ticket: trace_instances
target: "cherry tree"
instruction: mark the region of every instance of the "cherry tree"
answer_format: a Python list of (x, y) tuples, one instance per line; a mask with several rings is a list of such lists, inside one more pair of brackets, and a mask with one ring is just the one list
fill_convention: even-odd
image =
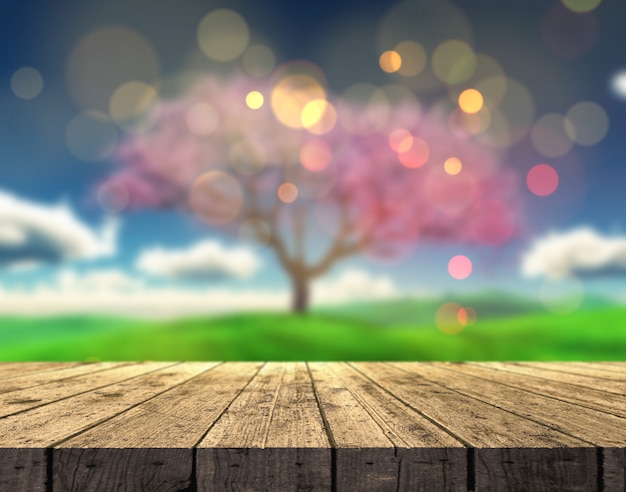
[(211, 226), (263, 242), (274, 251), (278, 262), (289, 278), (293, 289), (292, 309), (299, 312), (308, 310), (310, 281), (328, 272), (341, 259), (357, 254), (379, 257), (395, 257), (410, 252), (411, 247), (423, 240), (452, 241), (497, 246), (509, 240), (518, 230), (514, 175), (504, 171), (497, 155), (486, 142), (453, 122), (459, 120), (459, 110), (450, 104), (438, 104), (425, 111), (413, 97), (393, 102), (382, 91), (366, 100), (333, 99), (310, 75), (295, 74), (261, 81), (241, 76), (222, 78), (208, 75), (179, 99), (161, 102), (148, 115), (145, 129), (126, 138), (115, 153), (121, 167), (109, 178), (127, 190), (134, 207), (178, 208), (192, 212)]

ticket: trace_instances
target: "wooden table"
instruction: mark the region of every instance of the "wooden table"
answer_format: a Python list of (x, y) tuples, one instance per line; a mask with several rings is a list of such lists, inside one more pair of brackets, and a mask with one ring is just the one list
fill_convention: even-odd
[(250, 490), (289, 491), (520, 490), (625, 490), (626, 478), (626, 363), (174, 363), (168, 362), (114, 363), (0, 363), (0, 491), (101, 491)]

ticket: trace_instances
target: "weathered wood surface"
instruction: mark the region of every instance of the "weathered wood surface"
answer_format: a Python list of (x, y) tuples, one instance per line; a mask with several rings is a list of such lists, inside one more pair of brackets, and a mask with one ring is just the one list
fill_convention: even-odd
[(0, 491), (249, 491), (402, 491), (473, 490), (516, 491), (579, 490), (618, 491), (626, 489), (626, 363), (224, 363), (126, 362), (122, 363), (0, 363)]

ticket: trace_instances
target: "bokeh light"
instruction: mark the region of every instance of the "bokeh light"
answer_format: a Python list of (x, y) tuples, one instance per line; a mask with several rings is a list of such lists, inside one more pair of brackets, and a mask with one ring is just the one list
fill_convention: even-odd
[(285, 182), (280, 185), (277, 191), (278, 196), (281, 201), (285, 203), (292, 203), (297, 199), (298, 195), (298, 189), (296, 185), (290, 182)]
[(314, 99), (306, 104), (302, 110), (300, 118), (303, 127), (313, 134), (320, 135), (327, 133), (333, 129), (337, 120), (337, 114), (333, 105), (324, 99)]
[(565, 129), (570, 139), (577, 144), (585, 146), (591, 146), (596, 144), (603, 140), (609, 129), (609, 119), (605, 110), (597, 103), (587, 101), (583, 101), (574, 105), (568, 112), (566, 116), (566, 124)]
[(42, 92), (44, 85), (44, 81), (43, 77), (39, 71), (32, 67), (22, 67), (14, 72), (11, 78), (11, 88), (14, 94), (19, 98), (25, 100), (30, 100), (35, 98)]
[(597, 8), (600, 4), (602, 0), (561, 0), (564, 6), (574, 12), (579, 13), (586, 13), (591, 11)]
[(442, 304), (437, 310), (435, 314), (435, 322), (438, 329), (445, 334), (456, 334), (462, 331), (466, 324), (461, 323), (459, 319), (459, 311), (464, 308), (460, 304), (451, 302)]
[(459, 108), (464, 112), (470, 114), (474, 114), (481, 110), (483, 106), (483, 96), (477, 89), (470, 88), (463, 91), (459, 96), (458, 100)]
[(84, 108), (108, 111), (111, 97), (116, 89), (126, 82), (133, 81), (153, 83), (159, 75), (160, 65), (157, 56), (149, 43), (141, 36), (130, 29), (119, 27), (104, 27), (91, 32), (80, 40), (69, 55), (67, 66), (67, 80), (70, 93), (76, 102)]
[(382, 53), (379, 58), (379, 62), (380, 68), (384, 71), (388, 73), (392, 73), (396, 72), (400, 70), (402, 64), (402, 60), (401, 55), (397, 52), (393, 50), (389, 50)]
[(332, 160), (332, 152), (330, 146), (323, 140), (315, 139), (317, 140), (311, 140), (302, 145), (300, 152), (300, 160), (303, 166), (309, 171), (318, 172), (328, 167)]
[(559, 182), (559, 177), (557, 171), (551, 166), (547, 164), (539, 164), (532, 167), (527, 174), (526, 180), (528, 188), (533, 194), (540, 196), (547, 196), (552, 194), (557, 189)]
[[(294, 128), (303, 128), (303, 111), (310, 102), (317, 101), (325, 101), (326, 93), (319, 82), (312, 77), (307, 75), (295, 74), (297, 75), (289, 75), (283, 78), (277, 83), (272, 92), (271, 99), (271, 103), (273, 111), (277, 118), (285, 125)], [(308, 110), (312, 113), (317, 110), (318, 119), (323, 116), (321, 103), (316, 103)], [(307, 120), (312, 117), (307, 114)]]
[(100, 186), (97, 192), (97, 200), (102, 209), (109, 214), (116, 214), (126, 209), (130, 201), (130, 195), (128, 190), (124, 184), (116, 181), (107, 181)]
[(611, 81), (611, 89), (614, 95), (621, 99), (626, 100), (626, 70), (620, 70), (612, 76)]
[(531, 132), (531, 141), (536, 150), (546, 157), (559, 157), (568, 153), (573, 147), (572, 141), (566, 132), (566, 118), (556, 113), (551, 113), (543, 116), (536, 121), (532, 127)]
[(273, 51), (267, 46), (260, 44), (256, 44), (249, 47), (244, 53), (242, 62), (245, 71), (250, 75), (254, 77), (263, 77), (271, 73), (275, 66), (276, 62), (276, 57)]
[(462, 255), (456, 255), (449, 260), (448, 265), (448, 271), (450, 275), (455, 279), (460, 280), (466, 279), (471, 274), (472, 270), (472, 263), (470, 259), (466, 256)]
[[(379, 26), (377, 44), (381, 52), (397, 46), (400, 42), (413, 41), (420, 44), (426, 52), (432, 53), (438, 45), (447, 40), (456, 39), (471, 44), (473, 39), (472, 27), (464, 12), (455, 4), (447, 0), (439, 0), (431, 2), (426, 2), (419, 0), (410, 0), (396, 3), (384, 16)], [(412, 81), (414, 87), (418, 90), (428, 91), (440, 88), (440, 81), (434, 77), (430, 70), (424, 70)]]
[(221, 171), (209, 171), (196, 179), (191, 188), (189, 196), (189, 201), (190, 207), (197, 217), (212, 225), (223, 225), (233, 220), (239, 213), (243, 204), (243, 192), (240, 184), (235, 178)]
[[(508, 82), (508, 78), (503, 74), (501, 75), (491, 75), (480, 79), (475, 82), (476, 89), (480, 92), (483, 97), (485, 106), (489, 108), (494, 108), (498, 106), (503, 99), (507, 91)], [(500, 67), (489, 66), (489, 68), (495, 71)], [(482, 61), (484, 57), (479, 57), (478, 60)]]
[(211, 104), (203, 102), (199, 102), (190, 107), (187, 112), (186, 119), (187, 126), (192, 133), (198, 136), (206, 136), (215, 132), (219, 125), (219, 115), (216, 109)]
[(452, 175), (456, 175), (460, 173), (462, 169), (462, 163), (458, 158), (454, 157), (449, 157), (444, 163), (444, 169), (447, 174)]
[(491, 125), (491, 112), (484, 105), (479, 111), (472, 113), (468, 113), (461, 110), (456, 110), (450, 115), (449, 122), (450, 129), (459, 137), (462, 138), (469, 135), (478, 135), (486, 131)]
[(264, 96), (260, 92), (256, 91), (250, 91), (246, 96), (246, 104), (249, 108), (254, 110), (258, 109), (262, 107), (264, 103)]
[(535, 105), (534, 100), (528, 89), (521, 83), (514, 79), (508, 78), (506, 86), (506, 91), (503, 98), (496, 108), (491, 109), (491, 122), (489, 134), (489, 139), (484, 140), (495, 148), (507, 148), (521, 141), (527, 136), (535, 117)]
[(431, 63), (434, 74), (443, 82), (447, 84), (458, 84), (470, 79), (476, 68), (476, 57), (472, 48), (466, 42), (456, 39), (452, 39), (444, 42), (437, 47), (432, 56)]
[(72, 118), (67, 125), (65, 134), (67, 147), (74, 156), (81, 160), (89, 162), (101, 161), (107, 158), (112, 154), (116, 147), (118, 139), (118, 131), (115, 124), (103, 113), (95, 111), (85, 111)]
[(475, 309), (469, 306), (465, 306), (460, 308), (457, 314), (457, 318), (459, 322), (462, 326), (470, 326), (476, 323), (477, 319), (477, 314)]
[(427, 65), (427, 54), (423, 47), (418, 43), (412, 40), (408, 40), (399, 43), (395, 46), (393, 51), (397, 53), (400, 56), (401, 62), (400, 66), (397, 70), (398, 73), (406, 77), (413, 77), (421, 73)]
[(204, 17), (199, 24), (197, 32), (197, 41), (200, 48), (205, 55), (211, 59), (222, 62), (231, 61), (242, 55), (249, 43), (250, 37), (250, 33), (248, 25), (244, 18), (233, 10), (227, 9), (218, 9), (211, 12)]
[(399, 128), (392, 131), (389, 137), (389, 144), (392, 150), (398, 153), (406, 152), (411, 149), (414, 140), (412, 136), (409, 131), (403, 128)]
[(398, 159), (405, 167), (414, 169), (422, 166), (428, 162), (430, 155), (430, 149), (428, 144), (425, 140), (418, 137), (414, 137), (410, 148), (403, 152), (398, 152)]
[(154, 87), (143, 82), (137, 81), (131, 81), (123, 84), (114, 91), (109, 104), (109, 112), (111, 119), (127, 131), (141, 131), (149, 127), (150, 122), (146, 117), (149, 111), (158, 101), (158, 93)]

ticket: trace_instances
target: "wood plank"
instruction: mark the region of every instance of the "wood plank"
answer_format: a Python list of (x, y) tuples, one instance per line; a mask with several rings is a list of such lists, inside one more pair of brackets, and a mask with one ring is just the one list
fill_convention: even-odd
[(596, 451), (584, 441), (547, 426), (498, 408), (477, 398), (462, 394), (443, 385), (438, 381), (431, 381), (416, 374), (404, 367), (407, 363), (382, 364), (370, 363), (350, 363), (357, 369), (398, 397), (447, 429), (476, 449), (468, 482), (475, 485), (477, 490), (528, 490), (528, 472), (532, 471), (535, 490), (548, 490), (557, 482), (567, 483), (570, 490), (593, 490), (597, 483), (597, 468)]
[(604, 491), (609, 492), (616, 492), (626, 490), (626, 450), (623, 448), (604, 448), (602, 451), (603, 473), (603, 479)]
[[(198, 363), (190, 364), (152, 363), (137, 364), (137, 377), (46, 405), (0, 419), (0, 447), (10, 454), (11, 459), (25, 464), (26, 470), (10, 473), (3, 480), (16, 481), (19, 474), (35, 474), (37, 470), (28, 458), (33, 450), (43, 452), (60, 441), (68, 438), (164, 391), (191, 378), (213, 365)], [(153, 371), (146, 374), (146, 368)]]
[(518, 374), (525, 374), (548, 380), (599, 390), (619, 395), (626, 395), (626, 383), (596, 378), (592, 376), (574, 374), (543, 368), (542, 366), (530, 365), (518, 362), (504, 363), (491, 362), (493, 367)]
[(261, 370), (221, 416), (198, 446), (197, 453), (198, 486), (202, 490), (279, 490), (283, 491), (300, 490), (331, 490), (331, 449), (316, 402), (308, 372), (304, 363), (268, 363)]
[(596, 448), (554, 448), (526, 449), (522, 448), (500, 449), (476, 449), (475, 474), (476, 491), (488, 490), (493, 491), (553, 491), (586, 492), (598, 490)]
[(626, 380), (626, 365), (623, 364), (619, 365), (614, 365), (604, 362), (568, 362), (568, 365), (578, 367), (603, 371), (607, 371), (616, 373), (620, 373)]
[(253, 363), (230, 363), (217, 365), (171, 389), (69, 439), (58, 445), (55, 449), (74, 448), (193, 448), (238, 394), (250, 381), (263, 364)]
[[(40, 448), (52, 447), (60, 442), (126, 410), (156, 395), (197, 375), (213, 365), (209, 363), (191, 363), (179, 364), (150, 362), (137, 367), (137, 377), (30, 410), (0, 419), (0, 448)], [(153, 371), (144, 375), (146, 367), (152, 367)]]
[[(54, 457), (53, 491), (114, 491), (170, 492), (188, 490), (191, 484), (192, 467), (191, 450), (169, 448), (165, 450), (159, 449), (144, 449), (139, 452), (135, 449), (93, 449), (76, 448), (65, 450)], [(73, 469), (73, 473), (58, 473), (59, 469), (68, 472)]]
[(621, 368), (623, 369), (626, 368), (626, 361), (607, 361), (599, 363), (605, 366)]
[(0, 381), (0, 394), (23, 390), (35, 387), (55, 381), (60, 381), (65, 379), (92, 373), (96, 373), (103, 370), (129, 364), (118, 362), (105, 362), (103, 363), (94, 363), (75, 365), (59, 368), (55, 370), (39, 372), (17, 376), (10, 379), (5, 379)]
[(472, 362), (460, 365), (456, 363), (441, 363), (442, 366), (487, 379), (535, 393), (548, 396), (588, 408), (626, 418), (626, 396), (609, 393), (605, 391), (573, 385), (569, 383), (544, 379), (533, 375), (511, 372), (504, 370), (508, 365)]
[(47, 475), (47, 458), (45, 449), (0, 449), (0, 491), (23, 492), (43, 492), (47, 491), (46, 484), (48, 480)]
[(487, 373), (496, 376), (490, 379), (463, 371), (465, 364), (409, 363), (402, 363), (401, 367), (408, 372), (437, 382), (450, 389), (480, 400), (504, 410), (576, 437), (591, 445), (603, 447), (626, 447), (626, 419), (517, 388), (501, 384), (497, 378), (498, 373)]
[(119, 483), (127, 484), (129, 490), (182, 490), (192, 485), (193, 449), (221, 414), (261, 367), (262, 363), (232, 363), (217, 366), (174, 388), (64, 442), (54, 449), (53, 470), (54, 484), (61, 484), (66, 490), (85, 490), (88, 484), (97, 483), (104, 490), (114, 490)]
[[(327, 421), (337, 447), (336, 455), (337, 483), (340, 490), (347, 489), (351, 486), (358, 490), (406, 490), (467, 490), (467, 453), (463, 444), (427, 419), (345, 364), (331, 363), (315, 363), (310, 365), (320, 399), (320, 403), (325, 412)], [(342, 404), (338, 397), (349, 400), (351, 404), (357, 403), (369, 416), (371, 420), (366, 420), (369, 433), (356, 433), (349, 420), (351, 415), (341, 412)], [(395, 449), (381, 457), (379, 451), (372, 451), (371, 432), (382, 432)], [(362, 442), (355, 442), (354, 437), (358, 437)], [(371, 425), (372, 420), (377, 427)]]
[(515, 447), (534, 448), (572, 447), (589, 445), (584, 441), (551, 428), (495, 407), (476, 398), (464, 395), (445, 387), (439, 382), (434, 382), (413, 374), (404, 367), (405, 363), (382, 364), (378, 363), (349, 363), (351, 365), (403, 401), (443, 427), (463, 441), (474, 447), (499, 448)]
[(93, 363), (86, 363), (48, 362), (0, 362), (0, 379), (7, 379), (22, 376), (31, 373), (51, 371), (74, 366), (91, 364)]
[(329, 430), (335, 452), (335, 467), (336, 471), (335, 486), (337, 490), (362, 490), (367, 492), (376, 490), (387, 491), (396, 487), (398, 480), (398, 467), (394, 443), (343, 383), (326, 369), (328, 364), (309, 364), (321, 411)]
[(612, 373), (603, 369), (590, 368), (575, 364), (552, 362), (524, 362), (519, 365), (539, 368), (545, 370), (549, 370), (568, 374), (591, 377), (602, 380), (607, 380), (625, 383), (626, 381), (626, 374), (619, 374)]
[(13, 391), (0, 396), (0, 417), (10, 415), (76, 395), (84, 392), (101, 388), (111, 384), (135, 377), (143, 372), (149, 372), (154, 370), (153, 366), (140, 363), (136, 364), (110, 364), (99, 365), (99, 369), (95, 372), (89, 372), (88, 374), (69, 377), (21, 390)]

